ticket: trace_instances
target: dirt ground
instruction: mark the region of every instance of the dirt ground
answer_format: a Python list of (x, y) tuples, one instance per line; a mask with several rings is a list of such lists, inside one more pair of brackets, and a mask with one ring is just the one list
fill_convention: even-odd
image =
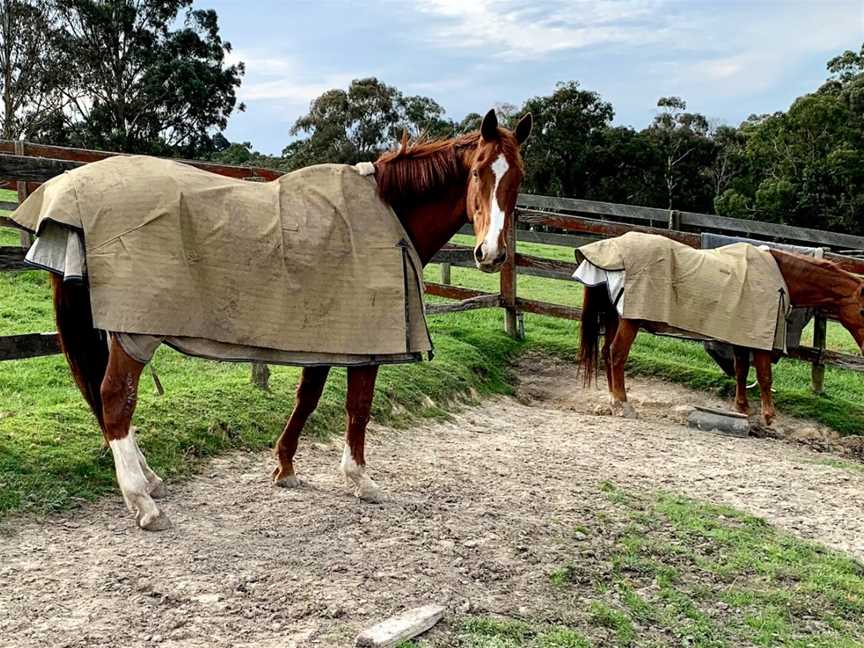
[[(598, 490), (604, 479), (625, 487), (672, 492), (729, 505), (760, 516), (793, 533), (864, 558), (864, 470), (825, 465), (826, 454), (772, 438), (732, 438), (683, 427), (690, 404), (720, 405), (719, 400), (656, 380), (632, 380), (631, 398), (641, 414), (639, 421), (602, 416), (606, 390), (583, 391), (572, 367), (533, 357), (520, 370), (522, 381), (516, 398), (496, 398), (455, 414), (451, 420), (399, 431), (372, 425), (367, 455), (372, 475), (389, 495), (382, 504), (358, 502), (335, 472), (341, 452), (340, 444), (302, 442), (297, 466), (304, 487), (294, 490), (273, 489), (267, 479), (273, 464), (269, 454), (236, 453), (210, 462), (196, 478), (174, 485), (162, 504), (175, 526), (161, 534), (137, 531), (118, 494), (82, 509), (44, 519), (20, 516), (7, 520), (0, 538), (0, 645), (20, 648), (54, 646), (254, 646), (258, 648), (305, 646), (349, 646), (360, 629), (409, 607), (438, 601), (449, 609), (433, 636), (444, 646), (453, 642), (452, 619), (466, 613), (554, 619), (556, 602), (547, 575), (573, 556), (566, 556), (559, 539), (605, 503)], [(781, 433), (819, 439), (831, 437), (813, 425), (780, 419)]]

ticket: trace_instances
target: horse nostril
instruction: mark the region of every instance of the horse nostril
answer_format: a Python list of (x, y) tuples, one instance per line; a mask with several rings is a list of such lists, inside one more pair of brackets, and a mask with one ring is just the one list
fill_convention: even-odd
[(503, 264), (506, 259), (507, 255), (506, 249), (498, 255), (494, 261), (494, 265), (499, 265)]
[(484, 255), (483, 250), (484, 244), (482, 243), (475, 248), (474, 254), (475, 258), (478, 263), (482, 262)]

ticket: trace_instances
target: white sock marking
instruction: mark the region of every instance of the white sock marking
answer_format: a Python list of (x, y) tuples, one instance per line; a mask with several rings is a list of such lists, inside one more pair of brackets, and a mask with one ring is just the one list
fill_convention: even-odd
[(148, 481), (142, 469), (140, 455), (134, 435), (134, 431), (130, 430), (126, 437), (109, 441), (115, 463), (115, 466), (118, 482), (128, 507), (137, 514), (139, 522), (145, 524), (159, 515), (159, 511), (149, 494)]
[(353, 458), (349, 446), (346, 444), (343, 449), (343, 454), (340, 467), (346, 478), (350, 479), (355, 487), (355, 495), (361, 498), (368, 499), (377, 499), (380, 495), (380, 490), (377, 485), (371, 478), (366, 475), (365, 468), (358, 465)]

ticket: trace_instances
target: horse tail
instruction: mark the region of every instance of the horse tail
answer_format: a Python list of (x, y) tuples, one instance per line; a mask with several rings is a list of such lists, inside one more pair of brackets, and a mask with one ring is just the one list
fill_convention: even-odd
[(589, 385), (594, 382), (598, 368), (600, 347), (599, 342), (603, 322), (608, 314), (615, 308), (610, 299), (605, 285), (589, 287), (585, 285), (581, 320), (579, 362), (584, 384)]
[(61, 348), (69, 365), (72, 375), (82, 394), (96, 417), (101, 429), (105, 430), (101, 393), (101, 385), (108, 367), (108, 346), (104, 332), (94, 328), (91, 311), (90, 291), (88, 283), (65, 283), (62, 277), (52, 274), (53, 299), (56, 321)]

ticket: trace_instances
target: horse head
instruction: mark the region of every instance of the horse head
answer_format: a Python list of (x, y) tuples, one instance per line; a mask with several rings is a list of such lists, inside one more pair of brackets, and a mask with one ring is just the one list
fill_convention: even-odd
[(477, 268), (485, 272), (497, 272), (507, 259), (507, 254), (516, 252), (508, 250), (506, 239), (511, 224), (521, 182), (523, 178), (523, 164), (519, 149), (529, 135), (532, 127), (532, 118), (530, 112), (522, 117), (513, 131), (500, 127), (494, 110), (490, 110), (483, 119), (470, 171), (467, 195), (467, 215), (474, 228), (475, 236), (474, 256)]

